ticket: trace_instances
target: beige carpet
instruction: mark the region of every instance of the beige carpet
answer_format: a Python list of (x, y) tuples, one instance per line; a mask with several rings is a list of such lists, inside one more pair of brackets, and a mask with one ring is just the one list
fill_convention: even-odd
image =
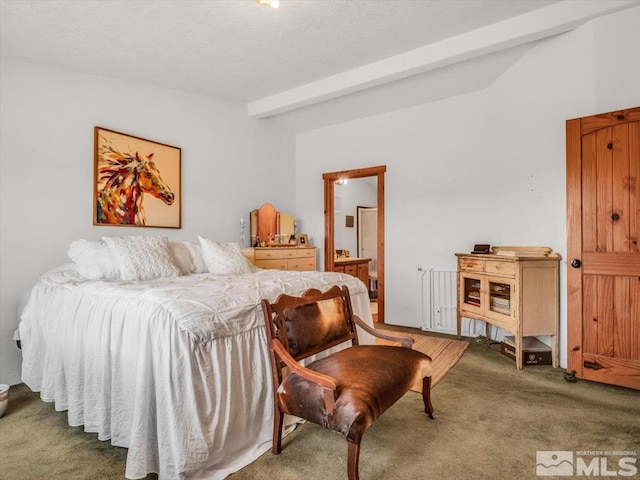
[[(432, 387), (436, 385), (459, 360), (469, 346), (469, 342), (405, 332), (399, 332), (383, 329), (384, 332), (389, 334), (410, 337), (414, 339), (413, 349), (421, 352), (431, 357), (433, 370), (432, 375)], [(398, 345), (393, 342), (377, 338), (377, 343), (381, 345)], [(422, 392), (422, 385), (420, 381), (412, 387), (413, 391)]]
[[(536, 476), (536, 452), (553, 450), (628, 451), (640, 452), (640, 406), (638, 391), (581, 380), (576, 383), (568, 383), (562, 378), (566, 370), (543, 366), (527, 367), (519, 372), (512, 361), (499, 353), (496, 346), (489, 348), (483, 343), (471, 342), (464, 355), (431, 393), (436, 419), (432, 421), (424, 413), (420, 394), (408, 393), (374, 422), (363, 438), (360, 462), (360, 478), (364, 480), (445, 479), (457, 480), (493, 479), (543, 480)], [(10, 403), (0, 422), (0, 478), (15, 480), (124, 480), (126, 449), (98, 440), (97, 435), (85, 433), (82, 427), (69, 427), (66, 412), (55, 412), (53, 404), (44, 402), (24, 384), (10, 388)], [(228, 480), (321, 480), (346, 478), (346, 442), (334, 433), (307, 422), (285, 438), (283, 452), (277, 456), (268, 451), (255, 462), (232, 475)], [(609, 456), (609, 467), (616, 471), (619, 457)], [(146, 480), (157, 479), (154, 474)]]

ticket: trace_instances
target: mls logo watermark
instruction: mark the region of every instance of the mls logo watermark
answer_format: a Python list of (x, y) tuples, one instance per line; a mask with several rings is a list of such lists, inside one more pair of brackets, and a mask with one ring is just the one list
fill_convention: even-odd
[(573, 460), (573, 451), (538, 451), (536, 455), (536, 474), (539, 476), (573, 476), (574, 471)]
[(608, 477), (632, 477), (638, 474), (637, 457), (637, 451), (537, 451), (536, 456), (536, 476), (549, 476)]

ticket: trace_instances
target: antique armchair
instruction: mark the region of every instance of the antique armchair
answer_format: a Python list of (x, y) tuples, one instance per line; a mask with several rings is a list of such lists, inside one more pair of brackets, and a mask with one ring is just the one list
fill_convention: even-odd
[[(284, 414), (290, 414), (323, 426), (347, 437), (347, 471), (349, 480), (357, 480), (361, 437), (372, 422), (404, 395), (416, 381), (422, 379), (424, 411), (433, 419), (433, 408), (430, 401), (431, 358), (411, 349), (414, 339), (387, 335), (375, 330), (353, 314), (348, 288), (335, 286), (323, 293), (314, 289), (305, 292), (301, 298), (281, 294), (273, 304), (263, 299), (261, 303), (265, 319), (274, 383), (275, 409), (272, 452), (279, 455), (282, 448), (282, 431)], [(398, 342), (402, 346), (359, 345), (356, 325), (375, 336)], [(330, 354), (305, 366), (299, 362), (345, 342), (351, 342), (352, 346)]]

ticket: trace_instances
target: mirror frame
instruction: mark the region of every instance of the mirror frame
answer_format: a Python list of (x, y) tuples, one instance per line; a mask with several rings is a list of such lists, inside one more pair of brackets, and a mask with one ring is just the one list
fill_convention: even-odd
[[(268, 242), (268, 234), (272, 234), (271, 241), (277, 245), (288, 244), (291, 237), (295, 236), (295, 216), (276, 210), (273, 204), (266, 202), (257, 209), (252, 210), (249, 214), (250, 232), (250, 246), (253, 247), (256, 239), (261, 237), (261, 241)], [(289, 218), (291, 228), (285, 235), (282, 231), (282, 220), (285, 216)], [(266, 223), (274, 224), (266, 226), (267, 232), (261, 232), (261, 226), (265, 227)], [(269, 221), (265, 222), (266, 217)], [(286, 239), (281, 237), (286, 236)], [(274, 238), (277, 241), (273, 242)]]
[(378, 323), (385, 324), (385, 282), (384, 235), (384, 175), (386, 171), (386, 165), (379, 166), (333, 172), (323, 173), (324, 187), (324, 218), (325, 230), (324, 253), (324, 265), (325, 271), (333, 271), (334, 263), (334, 246), (335, 220), (334, 216), (335, 200), (335, 182), (340, 179), (350, 179), (377, 176), (377, 203), (378, 213), (377, 217), (378, 239), (377, 251), (378, 259)]

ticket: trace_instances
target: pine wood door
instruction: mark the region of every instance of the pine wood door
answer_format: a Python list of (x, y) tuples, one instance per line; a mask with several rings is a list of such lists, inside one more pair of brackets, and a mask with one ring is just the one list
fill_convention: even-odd
[(567, 121), (567, 173), (568, 263), (567, 273), (568, 289), (568, 371), (575, 370), (577, 377), (611, 384), (640, 389), (640, 250), (638, 244), (640, 237), (640, 107)]

